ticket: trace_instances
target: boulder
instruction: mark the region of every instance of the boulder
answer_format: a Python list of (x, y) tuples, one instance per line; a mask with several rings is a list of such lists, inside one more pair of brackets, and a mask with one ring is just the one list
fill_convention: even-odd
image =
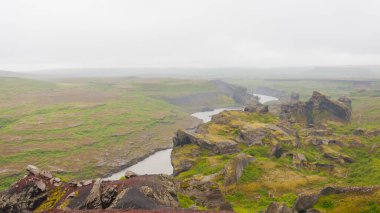
[(246, 112), (254, 113), (265, 114), (269, 112), (269, 107), (266, 105), (264, 105), (257, 101), (253, 101), (249, 103), (244, 109), (245, 113)]
[(265, 211), (265, 213), (292, 213), (291, 209), (284, 203), (278, 204), (280, 203), (274, 202), (272, 202)]
[(262, 127), (263, 128), (243, 128), (238, 130), (238, 135), (236, 140), (241, 143), (243, 143), (247, 145), (247, 146), (260, 145), (264, 145), (263, 139), (267, 138), (271, 136), (271, 132), (270, 129)]
[(26, 170), (30, 173), (28, 174), (36, 175), (36, 176), (40, 174), (41, 170), (37, 167), (33, 165), (28, 165), (26, 168)]
[(46, 191), (46, 187), (47, 188), (45, 183), (41, 180), (37, 180), (36, 179), (35, 184), (40, 191), (42, 192)]
[(224, 184), (228, 185), (237, 183), (239, 181), (242, 174), (246, 166), (251, 162), (255, 160), (252, 156), (247, 155), (243, 153), (241, 153), (230, 161), (230, 162), (226, 164), (223, 170), (224, 180)]
[(135, 172), (127, 170), (124, 175), (125, 178), (127, 179), (131, 178), (136, 177), (139, 175), (135, 173)]
[(377, 130), (373, 130), (366, 133), (366, 136), (369, 137), (373, 137), (380, 136), (380, 129), (375, 129)]
[(293, 162), (292, 162), (295, 167), (297, 168), (301, 168), (307, 166), (307, 160), (304, 154), (300, 153), (294, 153), (293, 156)]
[(345, 147), (347, 145), (339, 140), (335, 139), (330, 139), (332, 140), (329, 140), (327, 144), (330, 145), (336, 145), (341, 147)]
[(325, 144), (322, 139), (313, 137), (314, 138), (311, 138), (307, 141), (310, 143), (314, 145), (315, 146), (320, 146), (324, 144)]
[(312, 208), (317, 202), (319, 198), (319, 195), (317, 194), (313, 194), (309, 195), (302, 195), (298, 197), (294, 205), (293, 206), (292, 211), (295, 212), (306, 212), (307, 210)]
[(353, 131), (353, 135), (360, 136), (364, 136), (366, 134), (366, 130), (362, 128), (358, 128)]
[(240, 151), (236, 142), (229, 140), (217, 141), (213, 141), (213, 142), (200, 138), (198, 138), (195, 136), (182, 130), (178, 130), (175, 137), (173, 139), (173, 143), (174, 147), (181, 146), (183, 146), (187, 144), (194, 144), (199, 146), (200, 148), (212, 151), (215, 154), (230, 154), (235, 153)]
[(197, 180), (193, 178), (185, 181), (181, 183), (179, 187), (180, 189), (180, 193), (192, 199), (199, 206), (203, 206), (210, 209), (217, 209), (221, 211), (225, 210), (227, 211), (231, 211), (233, 210), (231, 205), (224, 197), (222, 192), (216, 183), (204, 181)]

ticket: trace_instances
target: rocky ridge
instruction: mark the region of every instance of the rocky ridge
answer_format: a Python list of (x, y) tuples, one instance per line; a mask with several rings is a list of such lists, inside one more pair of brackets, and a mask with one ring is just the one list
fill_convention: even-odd
[[(31, 165), (27, 167), (27, 175), (8, 189), (0, 194), (0, 212), (49, 211), (58, 212), (63, 210), (76, 212), (86, 210), (100, 211), (125, 210), (149, 210), (165, 212), (207, 210), (211, 211), (284, 213), (293, 212), (323, 212), (327, 210), (348, 211), (334, 203), (349, 203), (359, 210), (376, 209), (376, 203), (380, 201), (380, 190), (378, 186), (350, 186), (345, 182), (350, 166), (360, 159), (356, 158), (354, 150), (361, 149), (375, 154), (378, 147), (369, 147), (361, 141), (361, 137), (374, 137), (376, 130), (357, 129), (351, 134), (339, 134), (327, 123), (330, 121), (339, 122), (343, 125), (351, 119), (351, 100), (345, 97), (335, 101), (315, 91), (309, 101), (304, 103), (298, 101), (295, 93), (292, 102), (283, 105), (285, 110), (279, 117), (268, 112), (266, 106), (253, 102), (243, 111), (226, 111), (214, 116), (211, 122), (199, 125), (195, 130), (189, 131), (179, 130), (173, 138), (173, 149), (171, 158), (174, 171), (173, 176), (161, 175), (149, 175), (139, 176), (131, 172), (126, 172), (125, 179), (117, 181), (105, 181), (101, 179), (65, 182), (48, 172)], [(308, 122), (310, 114), (313, 122)]]
[(23, 212), (32, 211), (36, 212), (58, 210), (73, 212), (81, 210), (128, 210), (132, 209), (147, 210), (161, 210), (166, 212), (181, 211), (177, 195), (182, 189), (181, 193), (194, 194), (202, 205), (206, 206), (212, 209), (232, 209), (221, 193), (211, 183), (205, 182), (194, 181), (184, 190), (180, 182), (176, 181), (173, 177), (165, 175), (147, 175), (139, 176), (129, 171), (126, 172), (125, 179), (117, 181), (104, 181), (100, 179), (80, 181), (64, 182), (54, 176), (49, 172), (41, 170), (34, 166), (30, 165), (26, 168), (28, 174), (23, 178), (11, 186), (11, 188), (5, 191), (0, 193), (0, 212)]
[(343, 122), (348, 122), (351, 118), (352, 108), (350, 99), (346, 97), (342, 97), (337, 100), (331, 100), (325, 95), (316, 91), (314, 91), (310, 99), (307, 102), (295, 101), (297, 99), (293, 97), (293, 101), (287, 104), (283, 104), (281, 107), (280, 117), (285, 120), (292, 122), (299, 122), (307, 124), (308, 126), (312, 126), (316, 125), (319, 126), (327, 120), (331, 120)]
[[(238, 212), (257, 212), (264, 211), (269, 213), (288, 212), (321, 212), (320, 208), (324, 206), (327, 199), (334, 195), (343, 200), (348, 199), (365, 200), (369, 195), (373, 200), (380, 199), (378, 187), (351, 187), (336, 180), (346, 178), (350, 165), (357, 161), (350, 150), (362, 147), (369, 149), (356, 135), (369, 135), (374, 134), (374, 130), (370, 131), (359, 129), (352, 135), (338, 134), (329, 126), (329, 122), (344, 125), (350, 121), (352, 108), (350, 98), (344, 97), (333, 101), (325, 95), (315, 91), (307, 102), (300, 102), (298, 93), (292, 94), (291, 100), (283, 104), (282, 111), (279, 117), (265, 110), (266, 106), (253, 102), (242, 111), (226, 111), (214, 116), (211, 122), (201, 125), (193, 132), (179, 130), (173, 140), (174, 148), (172, 154), (172, 162), (176, 179), (184, 181), (196, 180), (205, 180), (213, 182), (222, 192), (231, 204), (233, 209)], [(290, 195), (294, 196), (293, 200), (287, 199)], [(361, 208), (370, 208), (361, 204)], [(217, 147), (224, 147), (221, 152)], [(260, 203), (268, 204), (260, 207)]]

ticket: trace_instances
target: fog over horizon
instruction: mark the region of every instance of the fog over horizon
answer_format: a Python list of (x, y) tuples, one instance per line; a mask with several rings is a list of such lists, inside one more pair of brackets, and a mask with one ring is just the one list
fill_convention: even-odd
[(159, 1), (149, 0), (134, 1), (114, 0), (67, 0), (63, 1), (53, 0), (14, 0), (0, 2), (0, 70), (19, 71), (25, 72), (34, 70), (72, 68), (123, 67), (146, 67), (155, 68), (178, 67), (186, 68), (190, 67), (201, 68), (224, 67), (256, 67), (267, 68), (271, 67), (380, 65), (380, 1), (372, 0), (355, 1), (351, 0), (312, 0), (308, 1), (290, 0), (268, 0), (264, 1), (254, 0), (194, 0), (190, 1), (166, 0)]

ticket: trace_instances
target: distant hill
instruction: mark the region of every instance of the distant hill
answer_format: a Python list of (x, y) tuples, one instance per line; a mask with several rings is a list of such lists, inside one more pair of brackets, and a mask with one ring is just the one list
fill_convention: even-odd
[(55, 69), (37, 70), (32, 72), (28, 72), (40, 77), (49, 78), (65, 78), (88, 77), (127, 77), (134, 76), (187, 78), (221, 79), (244, 79), (248, 78), (261, 79), (267, 78), (286, 79), (344, 79), (367, 80), (380, 79), (380, 66), (310, 66), (308, 67), (288, 67), (268, 68), (246, 67), (218, 67), (208, 68), (186, 67), (177, 68), (173, 67), (164, 68), (146, 68), (142, 67), (138, 68), (77, 68)]
[(28, 74), (18, 73), (19, 72), (4, 71), (0, 70), (0, 77), (24, 77)]
[(375, 67), (371, 68), (372, 67), (315, 67), (315, 68), (305, 71), (301, 72), (299, 75), (304, 78), (328, 79), (371, 79), (380, 77), (379, 72), (380, 74), (380, 68), (376, 69)]

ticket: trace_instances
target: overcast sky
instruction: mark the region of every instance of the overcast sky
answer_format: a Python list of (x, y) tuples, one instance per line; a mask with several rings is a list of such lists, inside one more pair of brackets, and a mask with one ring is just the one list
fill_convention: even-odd
[(27, 70), (51, 68), (82, 67), (199, 67), (242, 66), (266, 67), (318, 65), (380, 65), (380, 0), (374, 0), (185, 0), (19, 0), (0, 0), (0, 70)]

